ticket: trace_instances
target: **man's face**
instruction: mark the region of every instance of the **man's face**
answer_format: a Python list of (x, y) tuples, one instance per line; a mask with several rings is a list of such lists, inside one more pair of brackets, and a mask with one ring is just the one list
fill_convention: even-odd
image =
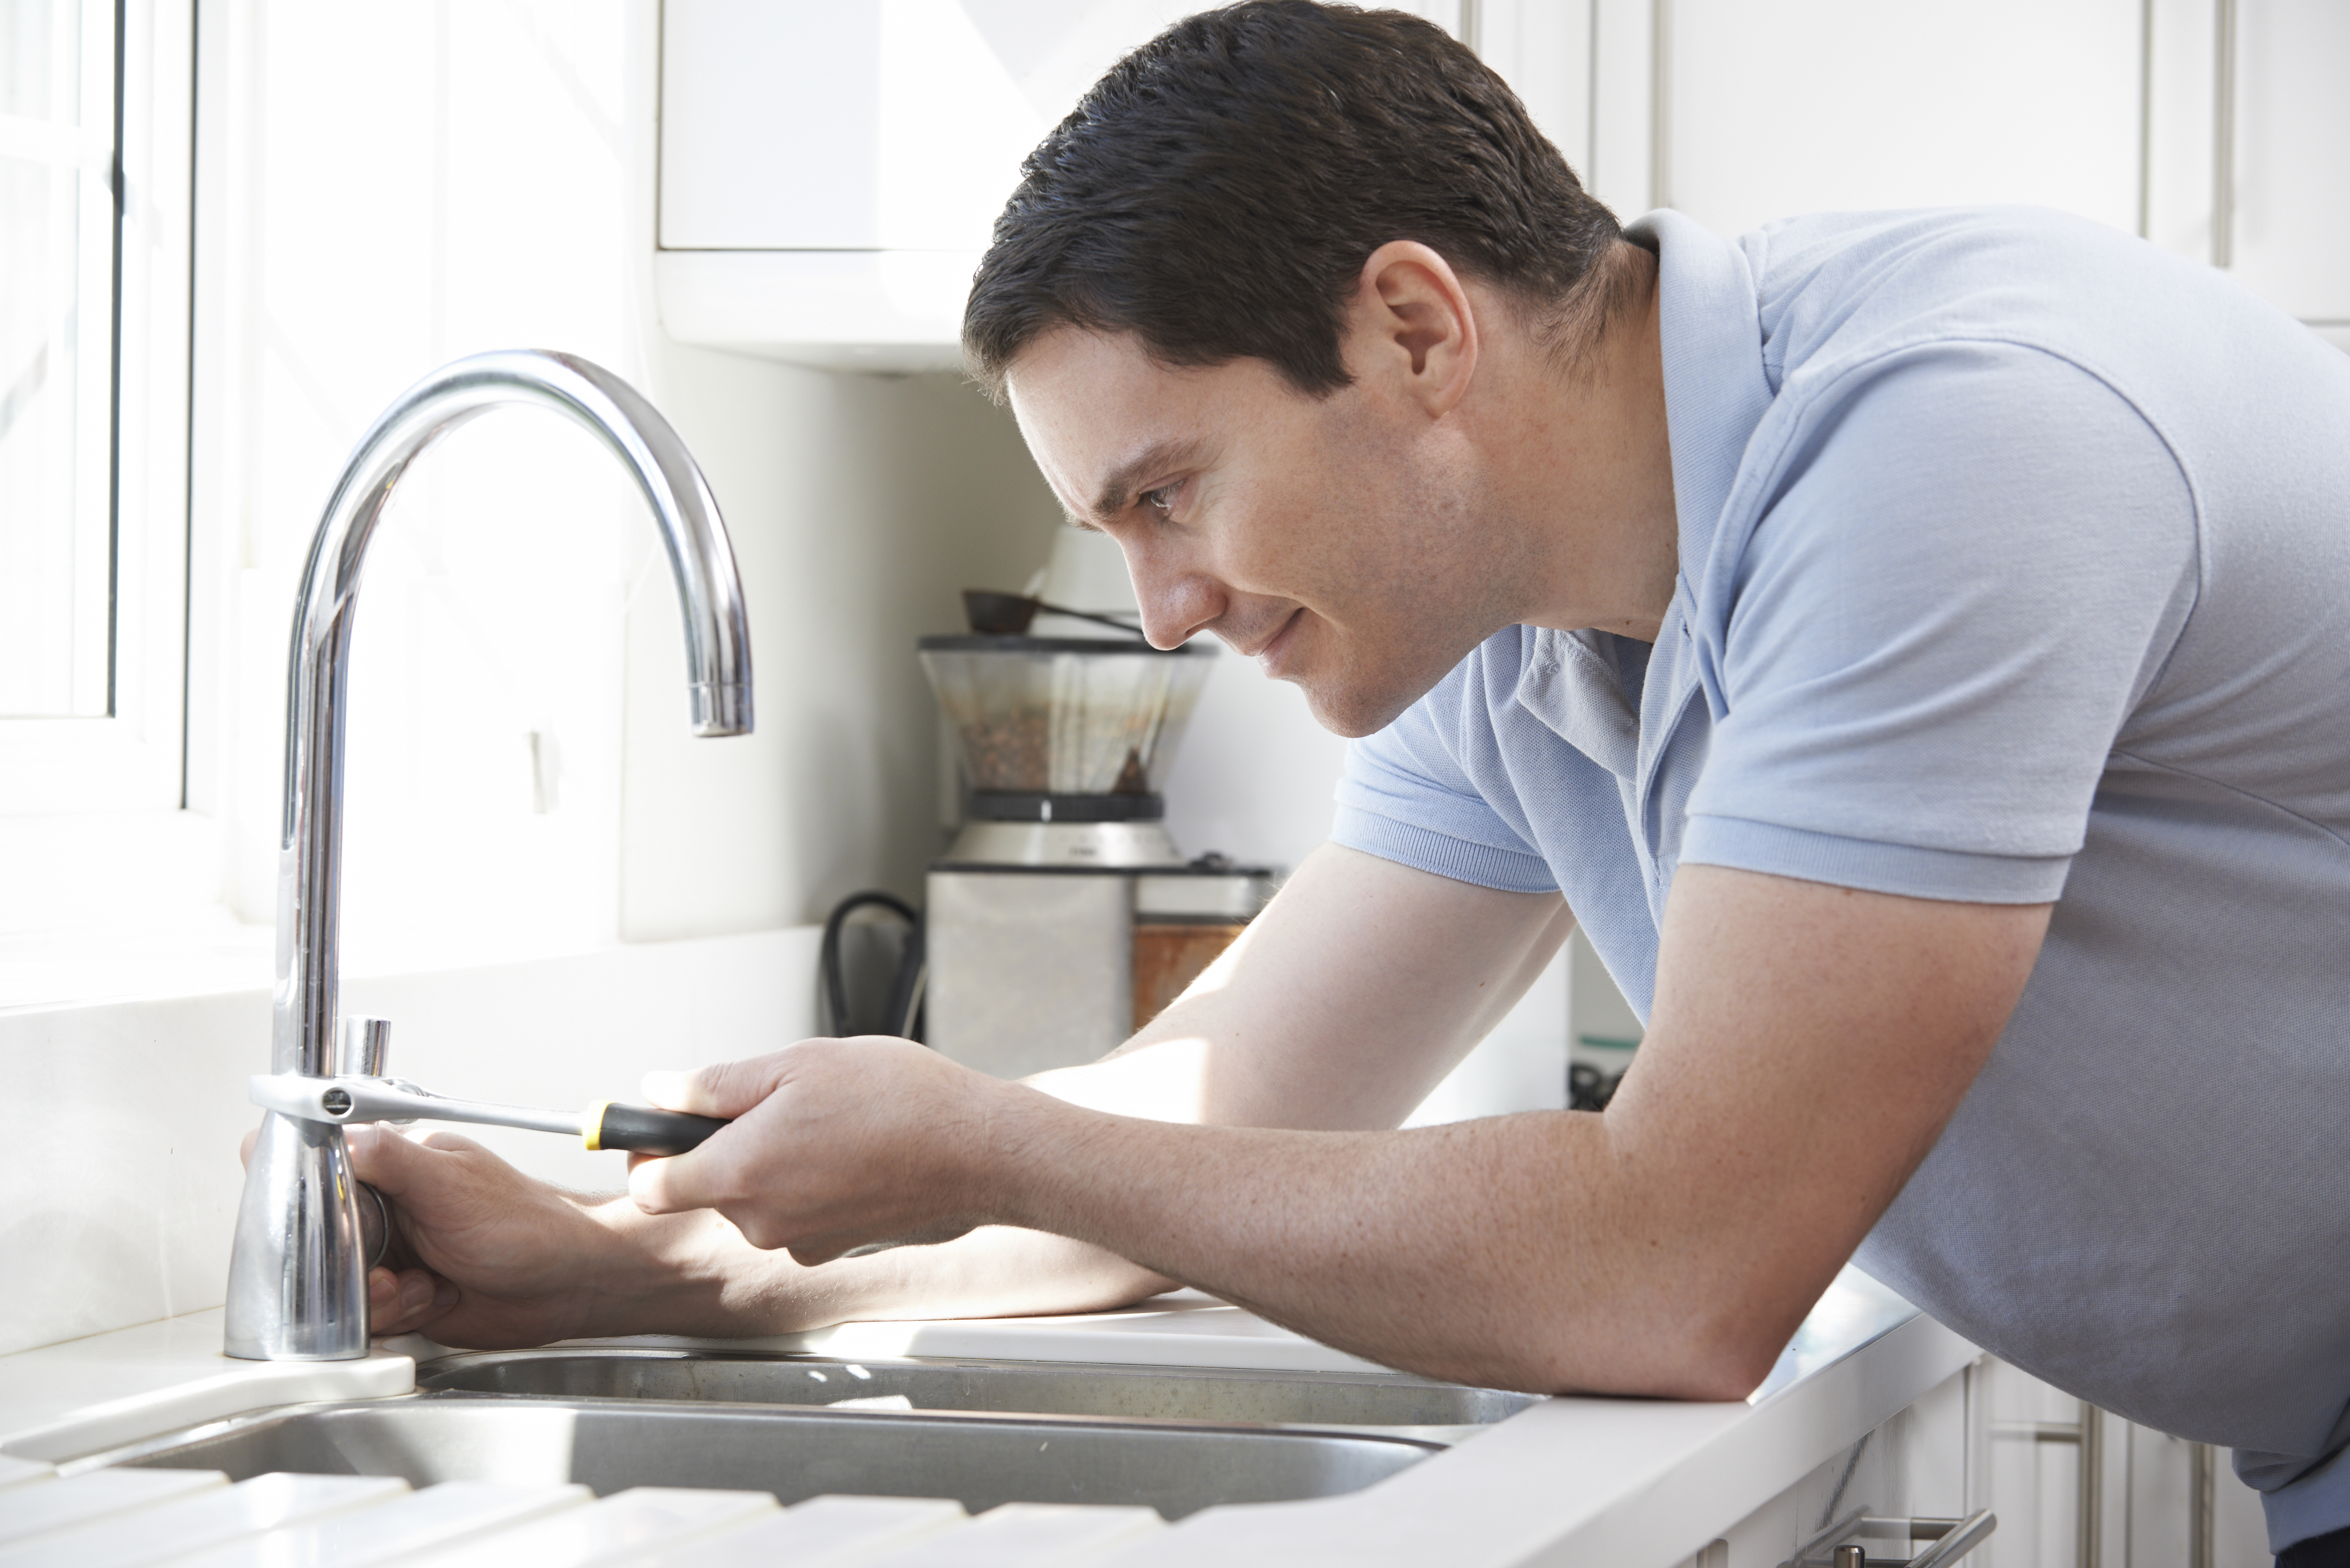
[(1071, 518), (1108, 534), (1123, 549), (1150, 642), (1168, 649), (1205, 629), (1258, 661), (1266, 675), (1299, 684), (1322, 725), (1349, 737), (1376, 732), (1430, 688), (1479, 641), (1510, 620), (1495, 563), (1477, 548), (1473, 472), (1457, 438), (1371, 376), (1321, 400), (1295, 392), (1267, 362), (1249, 358), (1210, 369), (1172, 369), (1153, 362), (1131, 336), (1059, 328), (1021, 353), (1009, 375), (1010, 399), (1032, 452)]

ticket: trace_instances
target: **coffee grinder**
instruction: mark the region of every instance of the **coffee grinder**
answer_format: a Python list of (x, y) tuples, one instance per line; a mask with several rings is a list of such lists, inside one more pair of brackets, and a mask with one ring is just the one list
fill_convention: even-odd
[(955, 739), (963, 791), (963, 826), (927, 873), (927, 1042), (954, 1060), (1005, 1078), (1094, 1060), (1126, 1038), (1184, 990), (1264, 905), (1275, 884), (1270, 868), (1236, 867), (1213, 855), (1188, 861), (1167, 832), (1161, 785), (1217, 654), (1204, 640), (1161, 651), (1135, 637), (972, 635), (921, 638), (918, 656)]

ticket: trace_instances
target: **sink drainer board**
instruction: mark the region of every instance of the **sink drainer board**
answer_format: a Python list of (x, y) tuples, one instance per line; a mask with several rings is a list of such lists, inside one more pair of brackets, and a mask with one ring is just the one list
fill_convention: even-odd
[(1065, 1416), (1055, 1417), (812, 1408), (787, 1406), (504, 1396), (442, 1389), (390, 1398), (317, 1405), (219, 1422), (101, 1458), (101, 1463), (224, 1470), (234, 1480), (274, 1471), (400, 1476), (419, 1487), (456, 1480), (515, 1482), (578, 1481), (603, 1495), (640, 1485), (768, 1490), (786, 1505), (827, 1493), (955, 1499), (974, 1513), (1007, 1501), (1147, 1505), (1171, 1521), (1213, 1504), (1297, 1500), (1357, 1491), (1442, 1449), (1414, 1436)]
[[(828, 1358), (629, 1348), (581, 1348), (457, 1354), (419, 1366), (419, 1387), (512, 1395), (730, 1402), (822, 1407), (847, 1400), (901, 1399), (911, 1409), (1370, 1428), (1472, 1428), (1499, 1421), (1537, 1401), (1535, 1396), (1425, 1381), (1401, 1375), (1284, 1373), (966, 1359), (913, 1358), (858, 1362)], [(1466, 1434), (1459, 1431), (1420, 1431), (1411, 1435), (1448, 1440)]]

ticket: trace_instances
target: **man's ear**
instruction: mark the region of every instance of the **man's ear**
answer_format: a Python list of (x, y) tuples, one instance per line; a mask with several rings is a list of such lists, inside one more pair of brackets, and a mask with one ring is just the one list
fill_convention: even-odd
[(1480, 350), (1479, 325), (1470, 296), (1458, 275), (1437, 251), (1418, 242), (1398, 241), (1382, 245), (1366, 261), (1347, 317), (1347, 363), (1357, 379), (1382, 379), (1423, 408), (1430, 417), (1440, 417), (1460, 401), (1473, 376)]

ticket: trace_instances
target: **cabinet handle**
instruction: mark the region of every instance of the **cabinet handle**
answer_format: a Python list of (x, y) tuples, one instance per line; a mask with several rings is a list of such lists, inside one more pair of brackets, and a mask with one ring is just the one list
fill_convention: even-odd
[(2236, 0), (2216, 0), (2214, 51), (2213, 172), (2210, 254), (2213, 266), (2223, 269), (2231, 267), (2235, 195), (2236, 51), (2238, 32)]
[[(1780, 1568), (1943, 1568), (1970, 1553), (1993, 1532), (1998, 1523), (1994, 1512), (1982, 1509), (1961, 1519), (1850, 1516), (1798, 1552), (1795, 1558)], [(1911, 1559), (1870, 1557), (1862, 1544), (1849, 1542), (1829, 1546), (1826, 1542), (1849, 1534), (1932, 1542)]]
[(2095, 1568), (2102, 1561), (2103, 1444), (2103, 1410), (2083, 1400), (2078, 1422), (2020, 1421), (1992, 1423), (1990, 1435), (1995, 1439), (2078, 1445), (2076, 1558), (2080, 1568)]
[(1918, 1520), (1911, 1521), (1914, 1536), (1923, 1538), (1926, 1532), (1920, 1527), (1929, 1524), (1940, 1524), (1949, 1527), (1927, 1550), (1910, 1560), (1909, 1568), (1936, 1568), (1955, 1562), (1971, 1552), (1996, 1530), (1997, 1521), (1991, 1510), (1981, 1510), (1956, 1521)]
[(2193, 1444), (2190, 1449), (2190, 1480), (2189, 1518), (2188, 1557), (2189, 1568), (2217, 1568), (2214, 1509), (2217, 1463), (2217, 1450), (2210, 1444)]

